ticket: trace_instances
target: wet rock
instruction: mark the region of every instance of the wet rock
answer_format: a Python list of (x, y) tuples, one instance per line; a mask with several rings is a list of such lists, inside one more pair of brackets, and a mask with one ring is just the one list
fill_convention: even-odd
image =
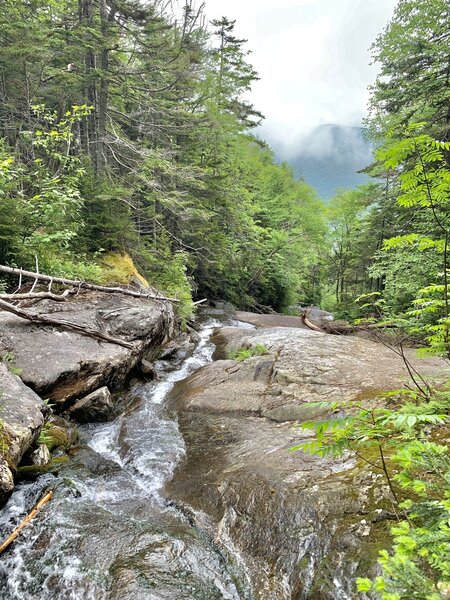
[[(289, 453), (289, 448), (302, 439), (307, 442), (306, 432), (295, 432), (288, 423), (281, 425), (253, 416), (183, 412), (180, 416), (180, 427), (186, 442), (187, 456), (166, 488), (167, 496), (189, 504), (197, 511), (210, 515), (217, 524), (215, 539), (226, 556), (231, 540), (245, 564), (251, 580), (252, 597), (261, 600), (307, 600), (314, 598), (339, 600), (355, 598), (352, 582), (356, 576), (368, 576), (376, 563), (377, 553), (388, 537), (388, 525), (371, 519), (375, 510), (391, 506), (383, 486), (375, 504), (369, 491), (374, 483), (369, 472), (360, 469), (351, 457), (333, 461), (310, 456), (301, 452)], [(361, 529), (361, 514), (368, 514), (366, 527)], [(233, 550), (227, 558), (234, 560)]]
[(158, 356), (158, 362), (162, 361), (163, 370), (175, 370), (180, 366), (182, 362), (192, 355), (196, 345), (198, 336), (193, 336), (189, 334), (182, 333), (164, 346)]
[(116, 294), (82, 293), (70, 301), (62, 303), (43, 301), (27, 310), (90, 326), (136, 344), (133, 350), (64, 330), (28, 322), (6, 313), (0, 313), (0, 350), (11, 352), (14, 357), (15, 365), (21, 369), (21, 377), (24, 382), (44, 398), (48, 398), (62, 408), (66, 408), (74, 399), (87, 394), (103, 385), (115, 389), (122, 385), (128, 375), (145, 353), (148, 360), (156, 357), (161, 346), (178, 333), (178, 322), (170, 304)]
[(0, 454), (2, 458), (0, 465), (0, 502), (12, 490), (13, 472), (17, 467), (26, 451), (31, 447), (39, 432), (44, 422), (44, 415), (48, 412), (48, 408), (39, 396), (26, 386), (19, 377), (11, 373), (4, 364), (0, 362)]
[[(389, 491), (382, 478), (349, 455), (337, 460), (316, 458), (301, 451), (289, 452), (293, 446), (313, 439), (311, 432), (292, 427), (295, 422), (329, 417), (332, 409), (316, 404), (328, 402), (344, 403), (348, 400), (370, 401), (384, 389), (397, 388), (408, 378), (402, 361), (382, 345), (358, 338), (331, 336), (299, 328), (282, 327), (248, 330), (226, 327), (214, 336), (224, 356), (230, 350), (264, 344), (268, 350), (268, 355), (251, 357), (244, 361), (219, 360), (199, 370), (183, 382), (176, 383), (170, 398), (171, 405), (179, 410), (179, 421), (187, 449), (186, 458), (165, 490), (171, 499), (188, 504), (212, 517), (217, 524), (216, 540), (226, 554), (230, 539), (238, 549), (250, 575), (253, 598), (260, 600), (343, 600), (356, 598), (354, 579), (375, 574), (378, 551), (386, 545), (389, 534), (389, 522), (377, 516), (393, 512)], [(442, 361), (419, 361), (420, 369), (437, 378), (445, 377), (445, 365)]]
[(4, 458), (0, 454), (0, 506), (3, 501), (14, 489), (14, 479), (10, 468), (8, 464)]
[[(301, 404), (288, 403), (271, 409), (262, 409), (261, 415), (269, 419), (280, 423), (285, 422), (292, 422), (294, 421), (299, 423), (311, 420), (316, 420), (320, 418), (326, 418), (330, 412), (327, 408), (307, 405), (309, 403)], [(283, 390), (279, 390), (281, 395)]]
[(155, 377), (155, 369), (153, 363), (145, 359), (141, 359), (139, 366), (141, 372), (145, 375), (152, 379)]
[(45, 444), (40, 444), (33, 452), (31, 455), (31, 461), (32, 465), (39, 466), (43, 466), (48, 464), (51, 460), (51, 455), (49, 450)]
[(108, 420), (112, 413), (114, 407), (111, 394), (108, 388), (105, 386), (76, 401), (69, 411), (70, 416), (80, 423), (97, 422)]

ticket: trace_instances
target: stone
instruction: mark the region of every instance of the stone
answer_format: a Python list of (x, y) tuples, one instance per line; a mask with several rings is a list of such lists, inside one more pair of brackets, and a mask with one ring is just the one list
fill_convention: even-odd
[(82, 292), (68, 302), (58, 303), (45, 300), (26, 309), (37, 314), (45, 314), (97, 328), (113, 336), (135, 343), (135, 349), (131, 350), (70, 331), (28, 322), (5, 312), (0, 312), (0, 352), (9, 352), (14, 358), (14, 365), (21, 369), (21, 379), (43, 398), (48, 398), (61, 409), (67, 409), (73, 400), (87, 394), (104, 385), (114, 389), (122, 386), (129, 374), (145, 353), (148, 360), (155, 359), (162, 345), (179, 332), (179, 324), (171, 304), (117, 294)]
[(0, 455), (0, 506), (7, 497), (14, 489), (14, 480), (13, 475), (9, 466), (5, 459)]
[[(196, 514), (205, 514), (216, 523), (215, 541), (230, 561), (239, 553), (251, 582), (252, 597), (279, 600), (318, 598), (325, 600), (354, 597), (354, 579), (376, 576), (378, 552), (387, 544), (391, 522), (378, 516), (392, 514), (390, 492), (380, 473), (348, 453), (339, 459), (321, 458), (301, 451), (291, 452), (292, 447), (314, 439), (312, 432), (295, 427), (296, 423), (342, 415), (346, 400), (370, 401), (384, 390), (401, 387), (408, 379), (405, 367), (395, 354), (382, 345), (358, 337), (328, 335), (297, 327), (260, 327), (254, 330), (226, 327), (218, 331), (213, 338), (222, 356), (238, 348), (264, 344), (269, 353), (242, 361), (218, 360), (200, 369), (184, 381), (176, 383), (169, 397), (169, 404), (178, 410), (178, 421), (186, 446), (186, 456), (166, 486), (166, 493), (174, 502), (192, 506)], [(438, 380), (445, 379), (446, 363), (438, 359), (417, 359), (412, 349), (408, 354), (420, 372)], [(336, 401), (337, 411), (321, 404)]]
[(182, 333), (174, 339), (169, 342), (163, 347), (158, 359), (161, 360), (172, 361), (177, 364), (180, 363), (191, 355), (195, 349), (196, 341), (191, 340), (191, 335), (184, 333)]
[(51, 455), (49, 450), (45, 444), (40, 444), (37, 449), (33, 451), (31, 455), (31, 463), (36, 466), (44, 466), (48, 464), (51, 460)]
[(258, 328), (277, 327), (283, 327), (308, 329), (301, 318), (298, 316), (294, 316), (267, 314), (260, 314), (242, 311), (238, 311), (236, 314), (236, 319), (243, 322), (251, 324)]
[(236, 308), (232, 303), (224, 301), (215, 301), (214, 304), (214, 308), (221, 311), (230, 313), (234, 313), (236, 310)]
[[(261, 409), (261, 415), (269, 419), (280, 423), (287, 422), (295, 422), (300, 423), (311, 420), (316, 420), (320, 418), (326, 418), (330, 412), (327, 408), (312, 406), (307, 403), (301, 404), (288, 403), (271, 409)], [(282, 392), (280, 389), (280, 395)]]
[(142, 359), (139, 366), (142, 373), (151, 379), (155, 378), (155, 371), (153, 363), (145, 359)]
[(1, 452), (0, 471), (0, 502), (13, 490), (13, 474), (25, 453), (33, 444), (44, 422), (44, 415), (48, 413), (48, 408), (39, 396), (24, 384), (18, 376), (11, 373), (4, 363), (0, 363), (0, 448)]
[(69, 410), (69, 415), (80, 423), (96, 422), (108, 420), (114, 410), (111, 393), (108, 388), (105, 386), (76, 401)]

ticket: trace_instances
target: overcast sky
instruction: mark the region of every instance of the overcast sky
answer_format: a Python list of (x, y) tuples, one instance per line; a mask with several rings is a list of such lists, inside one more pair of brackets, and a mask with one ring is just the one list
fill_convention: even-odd
[(376, 77), (376, 66), (370, 65), (370, 45), (392, 16), (397, 0), (206, 0), (206, 12), (209, 20), (225, 16), (236, 21), (236, 35), (248, 39), (247, 47), (252, 51), (250, 60), (262, 79), (253, 85), (252, 102), (266, 117), (263, 127), (263, 135), (276, 145), (281, 139), (288, 147), (305, 130), (321, 124), (334, 123), (348, 125), (359, 125), (365, 113), (368, 97), (367, 87)]

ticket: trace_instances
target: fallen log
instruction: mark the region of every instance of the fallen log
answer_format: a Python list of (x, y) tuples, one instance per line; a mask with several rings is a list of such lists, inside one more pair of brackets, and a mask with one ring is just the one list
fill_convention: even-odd
[(196, 301), (192, 304), (195, 306), (200, 305), (206, 302), (208, 302), (208, 299), (206, 298), (203, 299), (198, 301)]
[(129, 349), (134, 349), (134, 344), (109, 335), (87, 326), (61, 319), (56, 319), (41, 315), (36, 315), (0, 299), (0, 310), (4, 310), (29, 321), (58, 327), (90, 337), (96, 338), (102, 341), (119, 345)]
[(26, 271), (22, 269), (8, 267), (4, 265), (0, 265), (0, 272), (11, 274), (20, 277), (24, 277), (44, 281), (51, 283), (56, 283), (80, 289), (85, 289), (110, 293), (117, 293), (154, 300), (162, 301), (166, 301), (179, 304), (180, 300), (163, 296), (158, 296), (147, 293), (141, 292), (119, 287), (111, 287), (94, 284), (82, 281), (72, 280), (60, 277), (55, 277), (35, 272)]
[(22, 300), (44, 299), (48, 299), (59, 302), (63, 302), (66, 301), (68, 296), (76, 292), (73, 290), (66, 290), (61, 294), (55, 294), (51, 292), (36, 292), (22, 293), (4, 294), (0, 294), (0, 299), (7, 301)]
[(321, 320), (319, 324), (313, 323), (308, 317), (308, 313), (304, 313), (300, 315), (303, 322), (309, 329), (320, 332), (335, 335), (348, 335), (359, 332), (391, 328), (397, 328), (397, 325), (388, 323), (383, 324), (371, 323), (356, 325), (351, 325), (343, 321), (327, 320)]
[(324, 333), (323, 329), (321, 329), (321, 328), (310, 321), (305, 313), (303, 313), (300, 315), (303, 322), (309, 329), (320, 332)]
[(41, 508), (50, 501), (53, 497), (54, 494), (51, 490), (46, 493), (30, 512), (14, 530), (5, 540), (0, 546), (0, 554), (2, 554), (13, 542), (20, 534), (25, 527), (31, 522)]

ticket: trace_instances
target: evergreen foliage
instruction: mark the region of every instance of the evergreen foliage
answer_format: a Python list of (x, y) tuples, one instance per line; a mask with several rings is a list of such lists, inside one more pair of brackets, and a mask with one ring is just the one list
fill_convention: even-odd
[(280, 310), (295, 302), (316, 300), (320, 294), (317, 275), (325, 228), (319, 200), (305, 183), (294, 179), (289, 167), (276, 165), (272, 152), (251, 135), (251, 129), (263, 118), (246, 97), (257, 75), (249, 62), (245, 42), (234, 35), (234, 22), (224, 17), (206, 24), (202, 8), (187, 0), (180, 15), (171, 15), (160, 0), (142, 3), (131, 0), (36, 0), (24, 3), (5, 0), (0, 7), (0, 262), (33, 268), (36, 255), (42, 268), (52, 273), (99, 279), (98, 262), (104, 252), (124, 252), (130, 255), (151, 283), (183, 299), (186, 314), (191, 293), (214, 299), (223, 298), (245, 308), (264, 303)]
[[(449, 305), (450, 164), (449, 59), (450, 13), (448, 1), (399, 0), (393, 18), (373, 46), (374, 58), (381, 63), (381, 72), (372, 89), (371, 112), (368, 124), (373, 139), (378, 146), (374, 164), (366, 169), (374, 178), (374, 184), (337, 195), (329, 209), (331, 249), (328, 261), (326, 302), (336, 313), (352, 318), (387, 319), (398, 324), (422, 343), (421, 353), (450, 357)], [(362, 578), (356, 583), (362, 595), (385, 600), (436, 600), (448, 597), (450, 586), (449, 472), (450, 462), (446, 441), (449, 416), (449, 391), (436, 390), (416, 372), (411, 372), (417, 391), (408, 390), (397, 396), (392, 408), (383, 399), (376, 405), (349, 406), (345, 417), (304, 425), (316, 431), (316, 440), (297, 448), (323, 456), (341, 454), (349, 449), (384, 475), (399, 522), (392, 530), (392, 547), (380, 553), (381, 575), (373, 580)], [(401, 346), (397, 354), (405, 357)]]

